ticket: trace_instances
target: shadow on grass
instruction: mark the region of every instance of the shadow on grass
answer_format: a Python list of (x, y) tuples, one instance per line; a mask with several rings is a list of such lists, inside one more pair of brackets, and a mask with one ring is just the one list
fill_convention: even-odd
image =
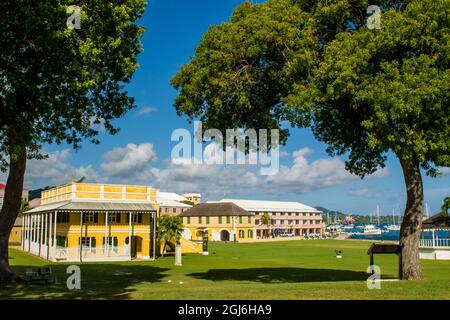
[(188, 275), (195, 278), (213, 281), (223, 281), (227, 280), (240, 281), (250, 281), (264, 283), (286, 283), (309, 282), (322, 282), (345, 281), (366, 281), (369, 275), (364, 272), (345, 270), (323, 269), (289, 268), (249, 268), (247, 269), (210, 269), (209, 271), (202, 273), (192, 273)]
[[(115, 264), (94, 263), (79, 264), (73, 263), (80, 266), (81, 274), (81, 290), (68, 290), (66, 282), (70, 274), (66, 273), (67, 267), (72, 264), (48, 264), (56, 278), (56, 282), (48, 285), (39, 284), (13, 285), (0, 287), (0, 300), (5, 299), (112, 299), (117, 300), (130, 298), (130, 293), (134, 292), (133, 285), (141, 283), (153, 283), (158, 282), (166, 276), (162, 273), (170, 269), (156, 267), (146, 264), (131, 264), (124, 265), (119, 263)], [(26, 269), (31, 266), (14, 266), (13, 269), (18, 275), (23, 276)], [(127, 273), (131, 273), (131, 275), (114, 275), (118, 272)]]

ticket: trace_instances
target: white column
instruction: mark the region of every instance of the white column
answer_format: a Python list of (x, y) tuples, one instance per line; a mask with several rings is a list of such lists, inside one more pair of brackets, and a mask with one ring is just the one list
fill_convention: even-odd
[(39, 247), (39, 256), (41, 256), (41, 250), (43, 242), (43, 238), (44, 222), (44, 213), (40, 213), (39, 217), (40, 223), (40, 230)]
[(32, 251), (31, 250), (31, 246), (32, 232), (32, 215), (30, 214), (28, 218), (28, 244), (27, 242), (28, 248), (28, 252)]
[(57, 232), (57, 216), (58, 212), (56, 211), (55, 210), (54, 217), (54, 224), (53, 229), (54, 227), (53, 236), (53, 258), (55, 261), (57, 254), (57, 244), (56, 240)]
[(432, 230), (432, 246), (435, 247), (436, 245), (435, 236), (435, 232), (436, 231)]
[(109, 238), (108, 229), (108, 211), (105, 211), (105, 245), (104, 247), (109, 257), (109, 250), (108, 252), (109, 246), (109, 241), (108, 243)]
[(39, 226), (39, 214), (36, 214), (34, 217), (34, 244), (36, 245), (38, 244)]
[(35, 229), (34, 226), (35, 219), (35, 215), (33, 214), (31, 217), (30, 226), (31, 230), (30, 235), (30, 251), (31, 249), (31, 244), (33, 244), (34, 240)]
[(129, 247), (129, 251), (130, 259), (132, 258), (131, 248), (132, 234), (132, 212), (129, 212), (129, 244), (128, 242)]
[(45, 214), (45, 237), (46, 250), (46, 254), (45, 252), (46, 259), (48, 259), (49, 253), (49, 218), (49, 214), (47, 211)]
[(50, 250), (51, 246), (52, 232), (52, 214), (50, 211), (48, 214), (49, 225), (48, 226), (48, 234), (47, 243), (48, 241), (47, 250), (47, 260), (50, 260)]
[(44, 233), (44, 245), (48, 246), (48, 212), (44, 213), (44, 218), (45, 216), (44, 222), (45, 226)]
[(82, 261), (82, 240), (83, 234), (82, 230), (83, 224), (83, 213), (81, 210), (80, 215), (80, 231), (79, 248), (79, 257), (81, 263)]
[(153, 260), (157, 259), (156, 258), (156, 212), (155, 210), (152, 214), (153, 218)]

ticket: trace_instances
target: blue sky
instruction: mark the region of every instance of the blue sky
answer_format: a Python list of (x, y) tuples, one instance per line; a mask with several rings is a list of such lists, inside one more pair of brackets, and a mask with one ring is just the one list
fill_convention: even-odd
[[(171, 151), (175, 143), (170, 140), (172, 131), (177, 128), (193, 129), (185, 117), (178, 117), (172, 104), (177, 92), (168, 83), (183, 63), (187, 63), (195, 47), (210, 25), (227, 21), (236, 5), (242, 2), (237, 0), (194, 0), (190, 1), (172, 0), (150, 0), (146, 13), (141, 22), (147, 29), (143, 40), (144, 52), (139, 58), (140, 66), (128, 88), (129, 92), (140, 106), (115, 123), (122, 129), (117, 136), (100, 135), (101, 145), (84, 144), (82, 149), (76, 152), (65, 146), (45, 146), (45, 150), (50, 154), (50, 160), (44, 163), (32, 161), (27, 172), (26, 185), (31, 188), (67, 182), (69, 178), (84, 175), (91, 181), (122, 182), (155, 185), (165, 191), (198, 191), (204, 193), (204, 198), (212, 200), (227, 197), (299, 201), (312, 206), (319, 205), (342, 211), (367, 214), (379, 205), (383, 213), (390, 214), (398, 205), (402, 211), (405, 200), (405, 189), (400, 167), (396, 159), (390, 154), (386, 169), (372, 177), (362, 181), (346, 174), (342, 167), (343, 159), (329, 159), (325, 151), (325, 145), (316, 141), (308, 129), (293, 129), (288, 143), (282, 150), (284, 155), (281, 159), (281, 165), (285, 167), (284, 176), (268, 180), (256, 176), (253, 168), (179, 168), (169, 162)], [(450, 175), (448, 171), (445, 176), (437, 179), (424, 178), (426, 200), (432, 214), (437, 211), (444, 196), (450, 193)]]

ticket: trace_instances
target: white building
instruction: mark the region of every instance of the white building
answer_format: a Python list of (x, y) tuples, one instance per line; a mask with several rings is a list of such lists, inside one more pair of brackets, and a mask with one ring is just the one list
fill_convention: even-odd
[[(223, 199), (218, 202), (231, 202), (251, 213), (255, 214), (256, 237), (261, 237), (268, 236), (271, 230), (275, 235), (280, 234), (296, 236), (304, 236), (313, 234), (321, 236), (324, 232), (324, 226), (322, 218), (322, 212), (314, 208), (298, 202), (274, 201), (251, 200), (235, 199)], [(271, 217), (272, 223), (269, 227), (261, 223), (261, 218), (266, 212)]]
[(431, 239), (426, 239), (424, 238), (420, 239), (419, 252), (420, 259), (443, 260), (450, 260), (450, 240), (447, 232), (447, 237), (441, 238), (439, 236), (439, 231), (450, 232), (450, 215), (444, 216), (440, 213), (439, 213), (425, 220), (422, 224), (422, 228), (423, 232), (429, 231), (433, 234)]
[(158, 192), (158, 204), (160, 205), (160, 209), (159, 214), (161, 215), (165, 215), (178, 216), (183, 212), (191, 208), (192, 206), (182, 202), (183, 201), (189, 201), (188, 199), (176, 193), (170, 192)]

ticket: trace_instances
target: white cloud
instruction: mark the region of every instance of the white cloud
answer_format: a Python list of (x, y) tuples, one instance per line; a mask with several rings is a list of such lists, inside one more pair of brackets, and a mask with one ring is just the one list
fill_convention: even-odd
[(279, 173), (273, 176), (266, 178), (271, 185), (276, 185), (277, 190), (296, 192), (300, 193), (337, 185), (352, 180), (359, 178), (345, 170), (345, 164), (337, 158), (318, 159), (310, 163), (307, 158), (313, 151), (308, 148), (303, 148), (293, 153), (293, 164), (291, 167), (285, 166), (281, 166)]
[[(32, 187), (39, 187), (63, 184), (68, 182), (73, 178), (77, 179), (84, 175), (90, 181), (117, 183), (147, 184), (155, 186), (163, 190), (177, 192), (201, 192), (206, 196), (217, 198), (232, 194), (236, 195), (259, 194), (263, 195), (284, 194), (299, 194), (342, 184), (359, 179), (360, 178), (347, 172), (344, 164), (339, 158), (322, 158), (311, 162), (307, 159), (313, 151), (308, 148), (303, 148), (291, 154), (292, 166), (282, 166), (277, 174), (272, 176), (264, 176), (260, 174), (260, 165), (220, 165), (194, 164), (191, 158), (184, 161), (172, 161), (168, 160), (161, 166), (155, 166), (157, 156), (152, 143), (136, 144), (130, 143), (123, 147), (114, 148), (103, 155), (99, 171), (95, 171), (92, 166), (73, 167), (70, 163), (70, 150), (68, 149), (51, 153), (49, 159), (40, 161), (34, 160), (30, 161), (27, 173), (27, 180)], [(387, 169), (383, 169), (373, 177), (382, 177), (388, 174)]]
[[(272, 176), (260, 176), (259, 166), (239, 165), (220, 165), (192, 164), (191, 159), (183, 159), (184, 161), (169, 162), (165, 169), (154, 169), (153, 175), (158, 186), (165, 189), (179, 192), (191, 190), (213, 195), (255, 193), (263, 193), (267, 194), (282, 193), (298, 194), (341, 184), (361, 178), (345, 171), (345, 164), (337, 158), (318, 159), (310, 163), (307, 158), (313, 151), (308, 148), (304, 148), (292, 153), (293, 166), (282, 166), (277, 174)], [(383, 169), (371, 177), (379, 178), (388, 175), (388, 169)]]
[(136, 113), (137, 116), (141, 116), (152, 113), (157, 111), (157, 109), (152, 107), (143, 107), (139, 109), (138, 109)]
[(438, 167), (438, 170), (444, 175), (450, 175), (450, 167)]
[(63, 149), (63, 150), (48, 154), (48, 158), (44, 160), (32, 160), (28, 161), (25, 176), (25, 185), (28, 186), (42, 187), (50, 185), (58, 185), (68, 183), (72, 179), (80, 179), (81, 177), (85, 177), (87, 181), (95, 181), (99, 179), (99, 176), (91, 165), (86, 166), (74, 167), (70, 164), (70, 149)]
[(101, 168), (107, 177), (123, 177), (132, 176), (148, 167), (152, 162), (156, 161), (157, 157), (152, 144), (148, 143), (138, 145), (130, 143), (125, 148), (115, 148), (106, 153), (103, 157), (104, 162), (101, 164)]
[(348, 195), (357, 197), (370, 198), (380, 198), (384, 195), (382, 193), (378, 192), (376, 192), (367, 187), (359, 187), (361, 188), (356, 188), (350, 189), (347, 193)]
[(290, 156), (290, 153), (286, 151), (280, 151), (279, 154), (280, 158), (284, 158)]

